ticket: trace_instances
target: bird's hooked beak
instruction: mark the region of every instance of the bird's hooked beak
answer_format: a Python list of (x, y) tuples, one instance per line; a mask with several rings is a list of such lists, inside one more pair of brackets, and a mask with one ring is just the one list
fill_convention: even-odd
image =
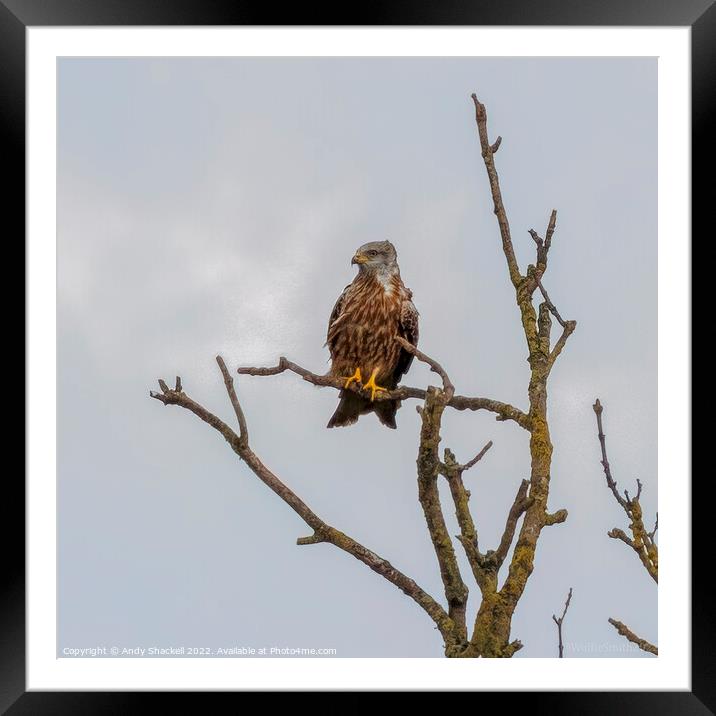
[(357, 252), (353, 257), (351, 261), (351, 265), (357, 264), (358, 265), (364, 264), (368, 261), (368, 257), (361, 253)]

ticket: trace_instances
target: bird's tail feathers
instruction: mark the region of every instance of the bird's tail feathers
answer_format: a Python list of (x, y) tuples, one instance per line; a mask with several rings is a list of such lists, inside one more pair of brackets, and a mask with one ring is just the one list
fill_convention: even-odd
[(371, 411), (371, 401), (367, 398), (357, 394), (349, 390), (341, 390), (339, 403), (335, 411), (327, 425), (328, 428), (348, 426), (356, 423), (360, 415)]
[(368, 398), (360, 395), (350, 390), (341, 390), (340, 395), (340, 401), (335, 411), (327, 425), (328, 428), (349, 426), (357, 422), (360, 415), (374, 412), (382, 424), (392, 429), (396, 428), (395, 415), (401, 404), (400, 400), (384, 400), (373, 402)]
[(401, 404), (401, 400), (383, 400), (375, 403), (373, 409), (376, 415), (382, 424), (390, 428), (395, 429), (396, 427), (396, 414)]

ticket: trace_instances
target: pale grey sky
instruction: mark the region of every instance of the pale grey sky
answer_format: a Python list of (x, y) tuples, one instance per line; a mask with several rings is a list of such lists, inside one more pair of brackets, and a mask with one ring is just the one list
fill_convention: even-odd
[[(228, 421), (233, 416), (213, 357), (220, 351), (229, 365), (274, 363), (283, 354), (320, 373), (326, 368), (325, 329), (333, 302), (355, 273), (348, 264), (356, 246), (388, 237), (396, 246), (403, 277), (421, 314), (421, 348), (445, 365), (460, 393), (498, 398), (525, 407), (528, 376), (525, 348), (480, 155), (470, 94), (473, 90), (488, 107), (491, 135), (504, 137), (496, 161), (521, 266), (534, 258), (528, 228), (544, 231), (552, 207), (560, 211), (545, 285), (563, 316), (580, 322), (550, 380), (550, 414), (554, 451), (550, 508), (570, 510), (567, 523), (543, 531), (533, 574), (513, 620), (513, 636), (525, 643), (517, 658), (555, 656), (556, 630), (550, 615), (561, 610), (570, 585), (575, 592), (565, 624), (566, 657), (638, 657), (606, 621), (612, 615), (657, 643), (657, 590), (633, 553), (605, 533), (627, 521), (607, 490), (601, 470), (592, 401), (602, 398), (612, 469), (622, 488), (642, 479), (646, 514), (654, 516), (657, 493), (657, 59), (266, 59), (65, 59), (58, 65), (58, 648), (179, 646), (336, 648), (339, 656), (442, 656), (441, 639), (426, 615), (407, 597), (352, 558), (327, 545), (296, 547), (307, 527), (234, 456), (220, 436), (182, 409), (164, 407), (147, 397), (157, 378), (181, 374), (186, 392)], [(416, 497), (415, 462), (419, 424), (413, 400), (398, 412), (398, 431), (386, 430), (370, 415), (348, 429), (325, 430), (337, 394), (285, 376), (237, 380), (255, 450), (320, 516), (378, 552), (440, 598), (440, 578)], [(444, 421), (444, 443), (466, 460), (492, 438), (495, 447), (467, 478), (482, 544), (495, 546), (519, 481), (529, 474), (529, 453), (525, 431), (486, 415), (449, 412)], [(416, 364), (404, 382), (424, 387), (436, 378)], [(457, 532), (445, 492), (446, 517)], [(471, 588), (472, 615), (480, 592)]]

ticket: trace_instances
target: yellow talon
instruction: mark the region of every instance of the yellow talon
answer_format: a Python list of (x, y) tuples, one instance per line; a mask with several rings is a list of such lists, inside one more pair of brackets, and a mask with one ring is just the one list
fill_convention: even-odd
[(369, 380), (363, 387), (365, 389), (371, 389), (371, 401), (374, 401), (376, 393), (382, 391), (387, 391), (387, 389), (376, 384), (375, 379), (378, 370), (376, 367), (373, 371)]
[(349, 377), (343, 377), (345, 380), (344, 388), (348, 388), (352, 382), (356, 382), (361, 384), (362, 378), (360, 368), (356, 368), (356, 369), (353, 375)]

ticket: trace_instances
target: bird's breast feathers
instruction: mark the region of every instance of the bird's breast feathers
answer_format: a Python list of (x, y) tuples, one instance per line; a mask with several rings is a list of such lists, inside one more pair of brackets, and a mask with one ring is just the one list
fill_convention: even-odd
[(387, 277), (371, 277), (367, 280), (354, 282), (353, 288), (346, 297), (343, 312), (350, 315), (354, 319), (362, 319), (370, 323), (387, 323), (399, 320), (402, 302), (405, 298), (405, 290), (399, 276), (389, 276)]
[(384, 282), (372, 276), (366, 278), (360, 277), (347, 289), (338, 314), (329, 327), (328, 341), (333, 357), (351, 354), (351, 359), (359, 352), (386, 352), (392, 355), (398, 347), (393, 341), (393, 337), (398, 331), (404, 301), (409, 299), (410, 293), (403, 285), (399, 276), (392, 276), (388, 282)]

